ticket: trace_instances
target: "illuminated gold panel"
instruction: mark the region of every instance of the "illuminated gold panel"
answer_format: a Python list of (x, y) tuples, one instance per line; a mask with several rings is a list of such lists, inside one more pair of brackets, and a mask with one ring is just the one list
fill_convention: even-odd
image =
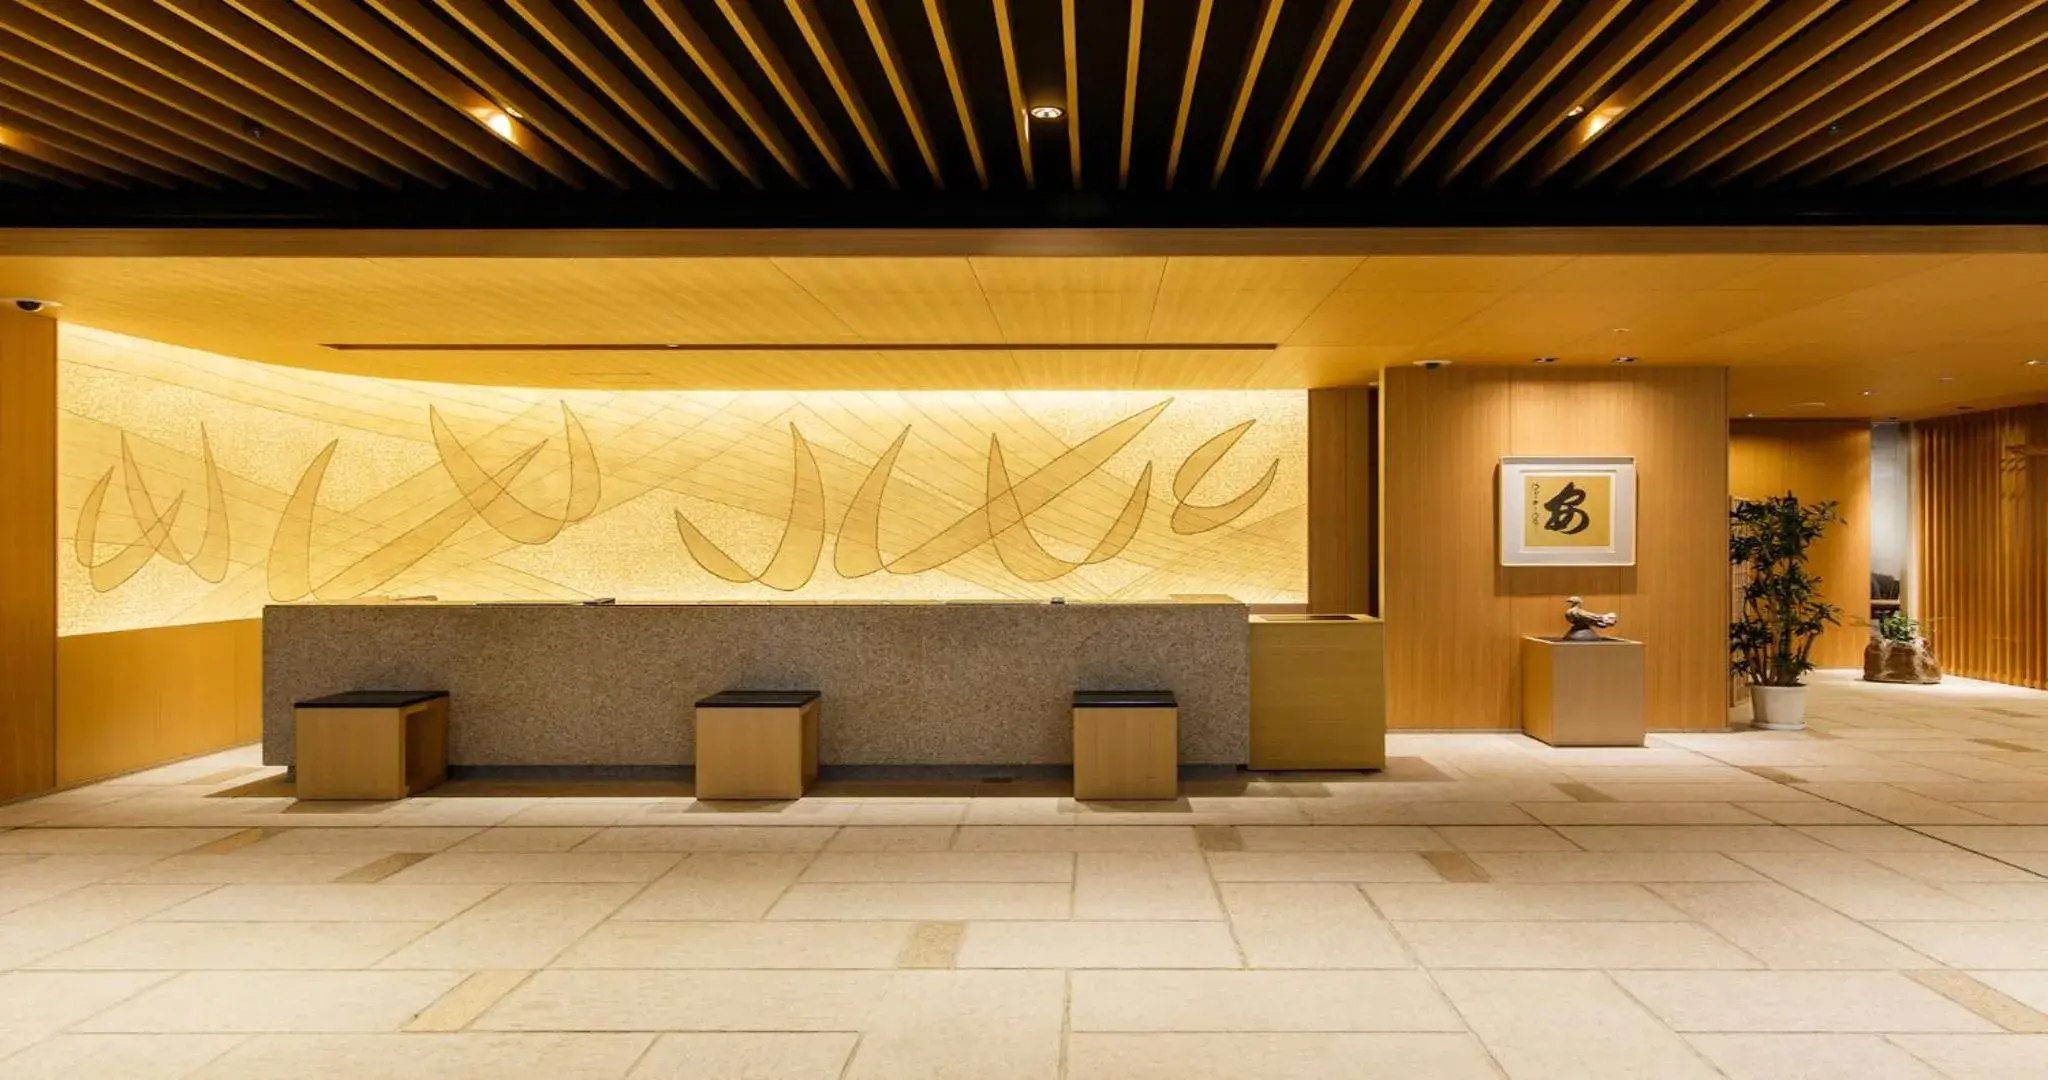
[(447, 600), (1150, 598), (1220, 592), (1248, 602), (1302, 603), (1306, 588), (1306, 394), (1301, 391), (788, 391), (550, 390), (411, 382), (278, 367), (67, 325), (59, 342), (61, 626), (64, 634), (253, 617), (266, 602), (432, 596)]

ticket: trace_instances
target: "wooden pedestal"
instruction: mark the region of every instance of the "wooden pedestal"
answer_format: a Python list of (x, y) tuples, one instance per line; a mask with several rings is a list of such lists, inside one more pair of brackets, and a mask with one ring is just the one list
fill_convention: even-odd
[(794, 799), (802, 797), (819, 772), (819, 744), (820, 694), (815, 691), (727, 691), (698, 702), (695, 713), (695, 792), (698, 799)]
[(1078, 800), (1121, 800), (1172, 799), (1178, 795), (1178, 707), (1170, 692), (1149, 692), (1087, 692), (1075, 694), (1073, 706), (1074, 742), (1074, 795)]
[(356, 691), (298, 703), (295, 709), (295, 796), (305, 800), (385, 800), (405, 798), (439, 785), (446, 779), (449, 696), (442, 691)]
[(1522, 641), (1522, 725), (1525, 733), (1553, 746), (1640, 746), (1644, 744), (1645, 722), (1644, 646), (1640, 642), (1615, 638), (1591, 642), (1565, 642), (1557, 639), (1529, 636)]
[(1250, 766), (1259, 770), (1384, 769), (1386, 738), (1384, 624), (1368, 615), (1252, 615), (1250, 630)]

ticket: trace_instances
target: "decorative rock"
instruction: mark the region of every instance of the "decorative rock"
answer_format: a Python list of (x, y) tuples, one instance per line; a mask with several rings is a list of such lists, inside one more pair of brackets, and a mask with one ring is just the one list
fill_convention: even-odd
[(1864, 679), (1871, 682), (1917, 684), (1931, 684), (1940, 682), (1942, 674), (1925, 638), (1909, 642), (1893, 641), (1873, 636), (1866, 648), (1864, 658)]

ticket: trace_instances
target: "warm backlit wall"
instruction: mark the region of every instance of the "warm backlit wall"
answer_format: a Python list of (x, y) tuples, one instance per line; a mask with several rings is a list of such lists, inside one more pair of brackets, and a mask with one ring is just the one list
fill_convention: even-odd
[(1307, 402), (1305, 392), (734, 392), (535, 390), (383, 380), (270, 366), (69, 326), (60, 341), (61, 626), (66, 634), (254, 617), (266, 602), (429, 596), (455, 600), (1044, 598), (1147, 599), (1190, 593), (1230, 594), (1250, 603), (1304, 603), (1307, 589)]
[(1913, 429), (1918, 602), (1913, 611), (1921, 619), (1943, 669), (1952, 674), (2048, 689), (2048, 404), (1918, 422)]
[(1753, 499), (1792, 493), (1808, 504), (1835, 500), (1842, 519), (1812, 547), (1809, 570), (1821, 578), (1823, 599), (1842, 608), (1840, 624), (1823, 632), (1813, 648), (1812, 661), (1822, 668), (1860, 668), (1868, 636), (1872, 528), (1870, 504), (1871, 427), (1863, 421), (1734, 420), (1730, 428), (1730, 496)]
[[(1508, 729), (1520, 727), (1518, 650), (1523, 634), (1561, 634), (1566, 595), (1581, 594), (1589, 608), (1621, 614), (1616, 634), (1646, 643), (1647, 723), (1661, 729), (1719, 729), (1726, 725), (1727, 527), (1728, 457), (1725, 371), (1717, 368), (1521, 369), (1454, 366), (1440, 370), (1389, 369), (1383, 382), (1382, 614), (1386, 618), (1390, 723), (1402, 727)], [(1626, 455), (1635, 458), (1638, 483), (1637, 565), (1633, 567), (1501, 567), (1496, 552), (1495, 479), (1499, 458), (1510, 455)]]

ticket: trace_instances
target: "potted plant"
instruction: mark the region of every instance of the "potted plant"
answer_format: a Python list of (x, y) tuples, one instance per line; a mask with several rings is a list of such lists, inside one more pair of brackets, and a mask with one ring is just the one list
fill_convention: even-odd
[(1730, 512), (1730, 561), (1746, 570), (1737, 619), (1729, 626), (1732, 668), (1752, 683), (1753, 727), (1769, 730), (1799, 730), (1804, 728), (1804, 675), (1814, 667), (1809, 656), (1817, 636), (1829, 625), (1839, 624), (1839, 609), (1820, 599), (1821, 579), (1807, 571), (1809, 549), (1839, 517), (1835, 501), (1804, 505), (1792, 493), (1753, 501), (1738, 499)]

